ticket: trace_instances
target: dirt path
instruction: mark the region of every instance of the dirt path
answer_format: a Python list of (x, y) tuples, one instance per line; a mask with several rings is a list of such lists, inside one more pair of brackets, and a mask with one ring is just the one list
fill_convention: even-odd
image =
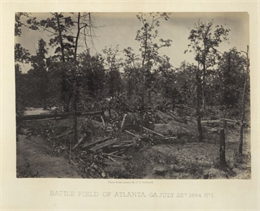
[(44, 177), (53, 178), (79, 178), (81, 177), (76, 167), (68, 163), (68, 160), (61, 156), (52, 155), (52, 151), (50, 146), (46, 143), (44, 143), (44, 139), (38, 136), (36, 137), (32, 137), (28, 138), (27, 136), (23, 135), (19, 135), (17, 146), (17, 177), (41, 177), (46, 178)]

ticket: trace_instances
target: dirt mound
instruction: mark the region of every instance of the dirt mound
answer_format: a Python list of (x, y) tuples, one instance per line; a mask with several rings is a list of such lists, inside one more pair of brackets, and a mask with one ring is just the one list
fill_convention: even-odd
[(52, 155), (52, 150), (44, 140), (40, 137), (31, 137), (29, 140), (28, 137), (23, 135), (19, 135), (17, 145), (17, 178), (31, 177), (35, 177), (62, 178), (60, 177), (69, 178), (79, 178), (81, 177), (78, 172), (76, 167), (68, 163), (68, 160), (61, 156)]
[(169, 136), (172, 135), (183, 135), (194, 134), (195, 130), (193, 129), (195, 128), (190, 125), (185, 124), (175, 121), (176, 120), (172, 120), (166, 124), (159, 123), (154, 125), (154, 130), (159, 133), (165, 135)]

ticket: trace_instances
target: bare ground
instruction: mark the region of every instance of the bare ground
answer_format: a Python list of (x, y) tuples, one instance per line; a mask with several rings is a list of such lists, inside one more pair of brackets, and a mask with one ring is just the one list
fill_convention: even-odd
[(68, 178), (77, 178), (81, 177), (76, 166), (69, 164), (69, 160), (62, 156), (53, 155), (52, 149), (46, 141), (41, 137), (32, 137), (28, 138), (28, 136), (23, 135), (19, 135), (17, 146), (17, 177), (38, 177), (59, 178), (63, 177)]

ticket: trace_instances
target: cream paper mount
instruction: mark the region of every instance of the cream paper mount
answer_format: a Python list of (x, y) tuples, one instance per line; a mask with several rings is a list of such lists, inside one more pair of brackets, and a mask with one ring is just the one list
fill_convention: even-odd
[[(139, 1), (1, 1), (1, 131), (1, 210), (259, 210), (259, 113), (258, 109), (259, 99), (259, 1)], [(227, 12), (233, 12), (239, 14), (248, 13), (249, 19), (250, 72), (251, 96), (251, 179), (211, 180), (195, 180), (189, 179), (185, 180), (173, 179), (71, 179), (57, 178), (16, 178), (16, 141), (15, 102), (14, 37), (15, 12), (43, 12), (73, 12), (83, 11), (104, 13), (148, 12), (152, 11), (178, 13), (197, 12), (209, 14)], [(243, 39), (237, 33), (237, 39)]]

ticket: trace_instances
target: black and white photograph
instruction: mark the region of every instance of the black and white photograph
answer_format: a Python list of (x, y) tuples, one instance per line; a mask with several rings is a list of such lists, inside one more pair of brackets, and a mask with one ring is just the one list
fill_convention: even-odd
[(188, 179), (199, 180), (214, 179), (231, 180), (251, 180), (250, 67), (250, 53), (249, 14), (245, 12), (135, 12), (40, 12), (16, 12), (14, 28), (14, 49), (16, 120), (16, 178), (66, 178), (89, 179), (157, 179), (180, 180)]

